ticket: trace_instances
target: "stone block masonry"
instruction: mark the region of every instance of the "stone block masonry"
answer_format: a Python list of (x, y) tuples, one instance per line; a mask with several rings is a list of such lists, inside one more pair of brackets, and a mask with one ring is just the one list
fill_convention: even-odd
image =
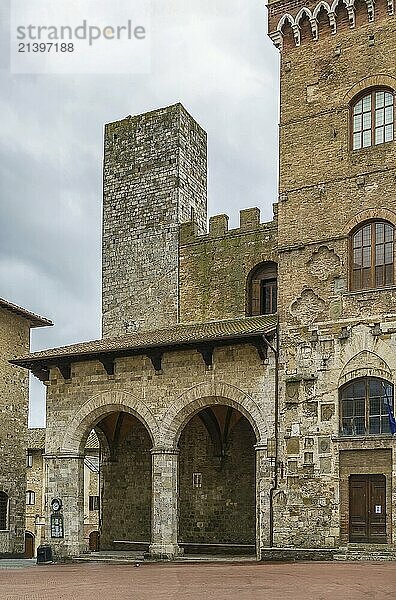
[(175, 324), (178, 319), (178, 252), (179, 224), (193, 219), (200, 233), (206, 232), (207, 206), (206, 193), (207, 171), (206, 134), (181, 105), (173, 106), (108, 124), (105, 129), (103, 208), (103, 337), (111, 337), (140, 330)]

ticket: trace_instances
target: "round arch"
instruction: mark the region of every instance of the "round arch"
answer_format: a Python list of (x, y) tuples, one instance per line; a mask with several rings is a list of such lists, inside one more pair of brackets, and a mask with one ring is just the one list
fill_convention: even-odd
[(396, 213), (392, 211), (387, 208), (372, 208), (361, 211), (358, 213), (344, 224), (342, 232), (345, 236), (350, 235), (359, 225), (363, 225), (367, 222), (377, 220), (382, 221), (386, 221), (396, 227)]
[(211, 382), (197, 385), (184, 392), (173, 404), (172, 408), (165, 414), (161, 426), (161, 438), (165, 446), (176, 449), (179, 441), (180, 435), (185, 426), (192, 417), (206, 407), (216, 405), (224, 405), (232, 407), (239, 411), (249, 422), (255, 434), (257, 443), (263, 442), (267, 435), (267, 428), (264, 416), (253, 398), (235, 386), (221, 382)]
[(112, 412), (125, 412), (131, 414), (137, 418), (146, 428), (153, 444), (157, 444), (158, 432), (158, 426), (156, 418), (146, 404), (141, 400), (129, 393), (121, 391), (107, 392), (96, 395), (87, 400), (67, 425), (62, 444), (61, 451), (68, 453), (81, 453), (89, 433), (92, 428), (104, 417)]
[(352, 380), (364, 377), (375, 377), (393, 382), (392, 371), (386, 362), (377, 354), (371, 351), (363, 350), (352, 357), (347, 363), (341, 371), (338, 383), (338, 387), (340, 388)]
[(379, 74), (367, 77), (361, 80), (352, 86), (347, 92), (344, 97), (345, 104), (348, 104), (359, 94), (363, 91), (370, 88), (381, 87), (388, 87), (394, 90), (396, 89), (396, 78), (392, 76), (384, 74)]

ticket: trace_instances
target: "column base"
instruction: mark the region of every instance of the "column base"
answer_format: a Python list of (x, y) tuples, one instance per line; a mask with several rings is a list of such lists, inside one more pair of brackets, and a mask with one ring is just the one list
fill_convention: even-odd
[(151, 544), (149, 548), (149, 557), (160, 560), (171, 560), (182, 554), (183, 554), (183, 550), (176, 544)]

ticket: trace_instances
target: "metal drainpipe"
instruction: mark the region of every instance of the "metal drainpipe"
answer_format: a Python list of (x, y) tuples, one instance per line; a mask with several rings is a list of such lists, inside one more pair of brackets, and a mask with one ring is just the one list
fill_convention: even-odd
[(278, 372), (279, 368), (279, 324), (277, 324), (276, 333), (276, 347), (271, 345), (264, 333), (263, 338), (268, 347), (273, 351), (275, 359), (275, 372), (274, 395), (274, 427), (275, 449), (275, 457), (274, 472), (273, 485), (270, 489), (270, 547), (273, 547), (274, 543), (274, 516), (273, 503), (274, 493), (278, 486), (278, 444), (279, 422), (279, 376)]

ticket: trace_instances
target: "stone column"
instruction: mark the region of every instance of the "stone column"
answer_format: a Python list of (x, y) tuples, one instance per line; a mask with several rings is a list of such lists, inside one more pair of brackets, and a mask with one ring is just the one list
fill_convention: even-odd
[[(84, 547), (83, 531), (84, 515), (84, 505), (83, 474), (84, 456), (76, 454), (45, 454), (46, 482), (46, 542), (51, 545), (55, 557), (60, 558), (79, 555)], [(64, 538), (51, 537), (51, 503), (54, 498), (60, 499), (62, 503), (62, 509), (59, 511), (63, 518)]]
[(267, 444), (259, 444), (255, 445), (256, 455), (256, 544), (257, 559), (261, 560), (261, 548), (270, 546), (270, 490), (273, 483), (270, 461), (267, 456)]
[(149, 551), (151, 556), (162, 558), (173, 558), (179, 554), (180, 550), (177, 543), (178, 527), (178, 450), (171, 448), (152, 448), (152, 541)]

